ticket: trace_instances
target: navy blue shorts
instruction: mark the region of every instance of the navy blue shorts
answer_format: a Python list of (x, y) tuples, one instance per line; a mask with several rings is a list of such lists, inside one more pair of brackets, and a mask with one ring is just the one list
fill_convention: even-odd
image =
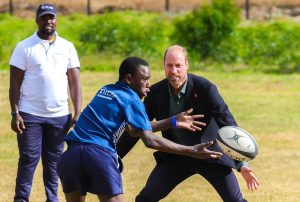
[(116, 154), (111, 151), (107, 149), (94, 144), (78, 143), (71, 143), (60, 159), (57, 166), (57, 171), (61, 181), (64, 193), (76, 192), (80, 192), (82, 195), (86, 195), (87, 192), (94, 194), (101, 195), (114, 195), (123, 194), (123, 189), (122, 180), (120, 172), (118, 168), (118, 158)]

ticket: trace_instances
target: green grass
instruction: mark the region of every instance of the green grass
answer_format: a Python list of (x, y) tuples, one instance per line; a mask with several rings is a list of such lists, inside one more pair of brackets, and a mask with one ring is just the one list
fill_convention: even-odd
[[(259, 156), (250, 163), (261, 184), (258, 190), (254, 192), (248, 191), (244, 181), (238, 172), (237, 176), (244, 196), (251, 202), (280, 202), (284, 201), (293, 202), (299, 201), (300, 195), (299, 149), (300, 145), (299, 137), (300, 87), (300, 75), (295, 74), (289, 75), (243, 74), (210, 73), (194, 72), (195, 74), (204, 76), (216, 83), (227, 104), (241, 127), (249, 131), (256, 139), (259, 145)], [(10, 109), (8, 99), (8, 91), (9, 75), (8, 71), (0, 71), (0, 168), (2, 175), (0, 183), (0, 187), (3, 191), (0, 194), (1, 201), (12, 201), (16, 174), (18, 154), (15, 135), (10, 131)], [(131, 202), (143, 187), (148, 176), (155, 164), (152, 155), (152, 150), (145, 148), (141, 142), (124, 159), (125, 170), (123, 174), (126, 201)], [(170, 202), (192, 202), (196, 201), (221, 202), (220, 198), (210, 184), (205, 181), (201, 176), (193, 176), (181, 184), (163, 201)], [(83, 107), (87, 104), (101, 86), (105, 84), (115, 82), (117, 78), (117, 72), (83, 72), (81, 76), (83, 88)], [(30, 201), (37, 202), (44, 200), (44, 191), (41, 173), (41, 165), (39, 165), (35, 175)], [(164, 77), (163, 72), (153, 71), (151, 80), (152, 84)], [(88, 195), (87, 202), (96, 201), (96, 196)], [(64, 201), (63, 192), (59, 190), (60, 201)]]

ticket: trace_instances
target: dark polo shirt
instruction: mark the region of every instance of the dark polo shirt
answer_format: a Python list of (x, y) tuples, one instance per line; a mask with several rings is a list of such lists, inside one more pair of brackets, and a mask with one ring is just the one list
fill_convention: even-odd
[[(169, 93), (170, 97), (169, 98), (170, 116), (174, 116), (184, 111), (185, 101), (186, 95), (186, 91), (187, 81), (186, 81), (180, 92), (179, 91), (178, 95), (175, 95), (172, 93), (170, 83), (169, 86)], [(190, 140), (188, 142), (186, 138), (190, 135), (188, 135), (188, 131), (185, 129), (180, 129), (172, 128), (171, 130), (172, 136), (175, 141), (176, 142), (185, 145), (189, 145)]]

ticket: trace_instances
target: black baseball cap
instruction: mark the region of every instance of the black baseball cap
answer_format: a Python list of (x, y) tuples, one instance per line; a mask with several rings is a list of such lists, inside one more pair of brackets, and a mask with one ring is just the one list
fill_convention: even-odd
[(36, 15), (37, 18), (47, 14), (50, 14), (56, 16), (57, 14), (56, 7), (52, 4), (44, 3), (46, 4), (42, 4), (38, 7)]

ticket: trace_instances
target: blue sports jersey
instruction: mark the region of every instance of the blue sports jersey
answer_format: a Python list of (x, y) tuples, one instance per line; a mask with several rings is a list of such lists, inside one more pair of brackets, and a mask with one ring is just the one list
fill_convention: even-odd
[(74, 128), (65, 138), (66, 141), (89, 143), (96, 144), (109, 149), (115, 151), (117, 141), (119, 137), (125, 129), (126, 124), (130, 124), (135, 130), (140, 130), (144, 131), (148, 130), (152, 130), (150, 123), (143, 104), (137, 94), (124, 82), (119, 81), (115, 84), (107, 85), (100, 89), (92, 100), (83, 111), (78, 120)]

